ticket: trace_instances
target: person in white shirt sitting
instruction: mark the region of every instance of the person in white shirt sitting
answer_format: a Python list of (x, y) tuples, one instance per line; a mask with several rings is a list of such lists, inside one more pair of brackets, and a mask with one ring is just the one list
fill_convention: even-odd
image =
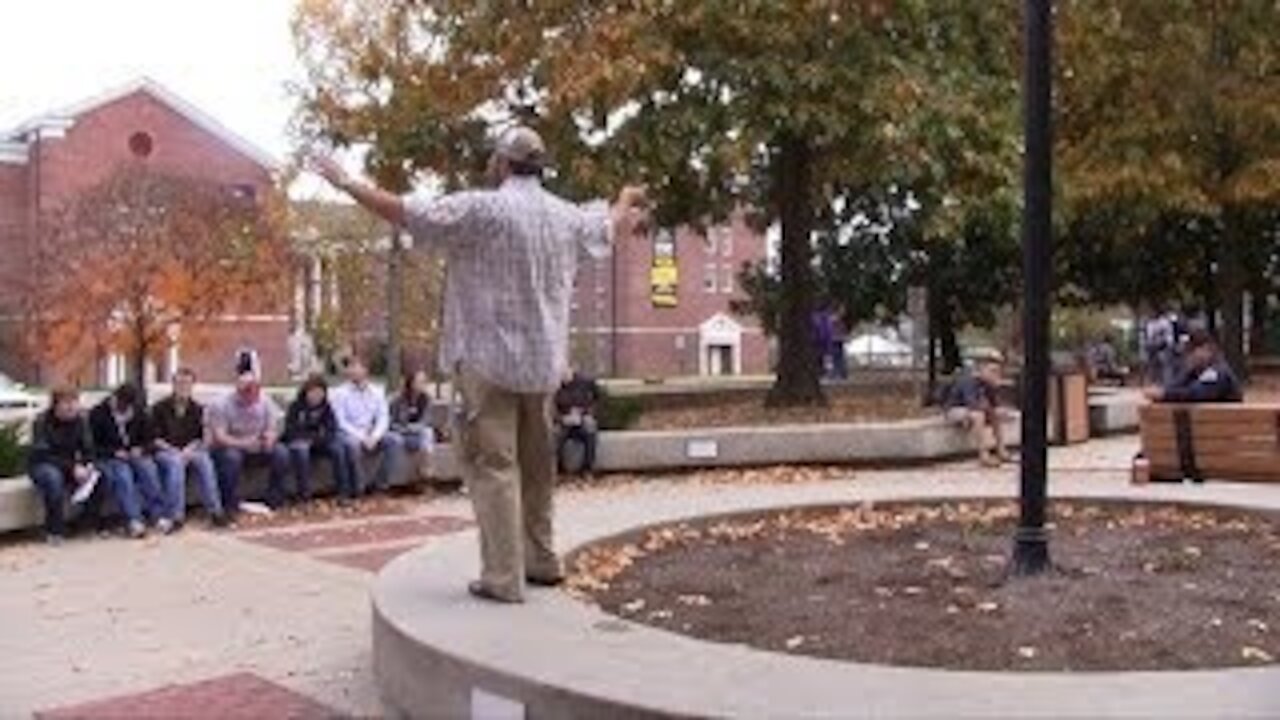
[[(399, 476), (405, 455), (403, 439), (397, 434), (390, 432), (390, 416), (388, 404), (384, 391), (370, 382), (368, 368), (363, 359), (353, 355), (345, 363), (346, 382), (331, 393), (330, 400), (347, 453), (352, 478), (359, 493), (381, 492), (386, 490), (391, 479)], [(364, 472), (364, 457), (379, 454), (381, 463), (371, 481)]]

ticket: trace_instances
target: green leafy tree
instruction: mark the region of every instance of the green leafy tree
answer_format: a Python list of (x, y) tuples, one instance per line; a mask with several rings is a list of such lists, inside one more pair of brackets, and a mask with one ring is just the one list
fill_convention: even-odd
[[(1280, 195), (1280, 41), (1273, 29), (1280, 23), (1280, 6), (1254, 0), (1065, 0), (1058, 5), (1060, 19), (1058, 81), (1059, 147), (1066, 215), (1078, 225), (1109, 216), (1117, 242), (1144, 247), (1119, 250), (1118, 257), (1157, 256), (1171, 222), (1176, 229), (1181, 218), (1198, 218), (1195, 231), (1218, 227), (1214, 259), (1225, 350), (1235, 366), (1243, 368), (1243, 291), (1260, 280), (1248, 263), (1266, 234), (1252, 222), (1255, 207), (1274, 204)], [(1112, 274), (1092, 286), (1103, 295), (1126, 284)], [(1162, 297), (1159, 288), (1152, 288), (1152, 300)]]
[[(393, 3), (370, 0), (312, 0), (302, 4), (296, 26), (300, 48), (310, 70), (303, 117), (336, 142), (372, 142), (374, 161), (407, 170), (431, 169), (447, 188), (475, 175), (479, 129), (484, 122), (521, 119), (537, 124), (557, 151), (559, 185), (570, 192), (601, 192), (637, 177), (648, 182), (656, 198), (658, 223), (706, 222), (748, 205), (782, 228), (778, 325), (781, 350), (773, 404), (822, 403), (808, 327), (814, 301), (813, 248), (823, 209), (848, 187), (862, 186), (901, 153), (917, 169), (936, 161), (931, 152), (910, 148), (917, 135), (901, 119), (951, 94), (939, 89), (925, 91), (931, 69), (912, 63), (910, 55), (959, 41), (964, 33), (946, 35), (940, 7), (962, 12), (971, 2), (801, 0), (787, 3), (716, 0), (690, 4), (664, 1), (509, 3)], [(936, 114), (931, 126), (942, 131), (937, 117), (983, 119), (971, 95), (970, 101), (965, 112)], [(976, 153), (952, 164), (983, 165)]]

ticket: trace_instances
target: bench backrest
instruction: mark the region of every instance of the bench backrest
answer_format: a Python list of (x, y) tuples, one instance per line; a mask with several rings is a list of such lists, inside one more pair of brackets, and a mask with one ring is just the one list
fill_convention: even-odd
[(1193, 405), (1154, 404), (1140, 408), (1140, 430), (1143, 450), (1148, 460), (1152, 478), (1194, 478), (1265, 482), (1280, 481), (1280, 405), (1209, 404)]

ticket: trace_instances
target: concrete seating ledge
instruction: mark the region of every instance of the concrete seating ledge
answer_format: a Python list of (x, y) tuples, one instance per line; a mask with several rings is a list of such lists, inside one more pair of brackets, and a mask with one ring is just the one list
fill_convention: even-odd
[[(596, 469), (605, 472), (626, 472), (790, 464), (899, 464), (925, 462), (960, 456), (974, 452), (970, 436), (938, 417), (894, 422), (855, 424), (800, 424), (765, 427), (737, 427), (691, 430), (602, 432), (600, 439)], [(0, 480), (0, 533), (39, 525), (42, 515), (39, 499), (26, 477)], [(417, 477), (431, 481), (450, 481), (460, 479), (452, 445), (439, 445)], [(250, 499), (265, 489), (265, 475), (259, 471), (249, 474), (243, 496)], [(333, 487), (326, 462), (321, 462), (314, 467), (316, 488), (319, 493)], [(1007, 419), (1004, 430), (1012, 445), (1017, 443), (1019, 425), (1016, 414)], [(193, 505), (200, 499), (189, 482), (188, 499)], [(409, 482), (412, 478), (400, 478), (394, 484)]]
[[(475, 533), (469, 530), (400, 556), (381, 571), (373, 591), (373, 659), (375, 675), (389, 718), (487, 717), (651, 719), (677, 717), (1280, 717), (1280, 666), (1183, 672), (999, 673), (906, 668), (832, 661), (701, 641), (617, 618), (557, 591), (531, 591), (524, 606), (496, 606), (469, 599), (464, 588), (478, 569)], [(583, 503), (564, 507), (558, 520), (564, 547), (577, 547), (638, 528), (698, 517), (777, 508), (907, 500), (1015, 497), (1013, 484), (958, 480), (912, 483), (872, 481), (793, 488), (740, 488), (702, 495), (677, 493), (619, 509), (614, 503)], [(1280, 495), (1242, 486), (1171, 486), (1139, 490), (1084, 481), (1060, 481), (1057, 496), (1128, 501), (1169, 501), (1280, 510)]]

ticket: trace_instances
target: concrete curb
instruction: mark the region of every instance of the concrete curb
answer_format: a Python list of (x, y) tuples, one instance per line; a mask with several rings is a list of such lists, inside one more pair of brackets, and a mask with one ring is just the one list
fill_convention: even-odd
[[(463, 587), (477, 570), (474, 533), (467, 533), (395, 559), (379, 576), (373, 591), (375, 672), (385, 704), (400, 717), (466, 717), (496, 709), (526, 717), (609, 718), (707, 717), (997, 717), (1274, 717), (1280, 714), (1280, 667), (1188, 672), (1082, 673), (981, 673), (887, 667), (799, 657), (695, 640), (625, 621), (556, 592), (533, 593), (523, 607), (495, 606), (469, 600)], [(785, 488), (745, 488), (667, 493), (619, 511), (620, 497), (573, 504), (562, 520), (573, 546), (634, 528), (709, 514), (850, 502), (939, 498), (1014, 497), (1014, 482), (922, 481), (918, 477)], [(1057, 497), (1176, 501), (1280, 510), (1280, 493), (1253, 486), (1227, 485), (1133, 489), (1120, 482), (1055, 478)]]

